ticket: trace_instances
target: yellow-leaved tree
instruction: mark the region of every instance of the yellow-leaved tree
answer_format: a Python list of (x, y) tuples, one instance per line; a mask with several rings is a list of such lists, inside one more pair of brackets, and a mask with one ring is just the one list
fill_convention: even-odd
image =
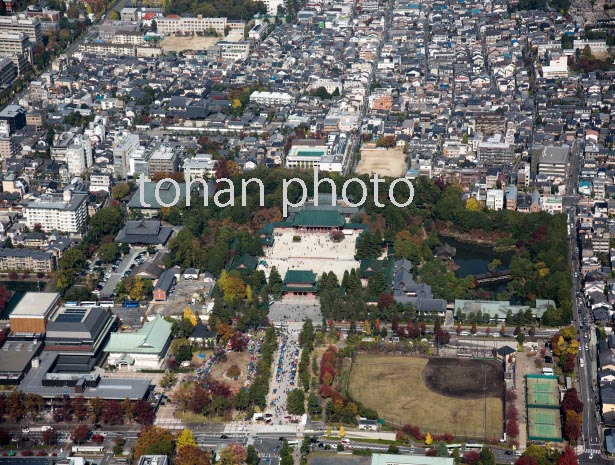
[(474, 197), (470, 197), (466, 202), (466, 209), (470, 211), (479, 211), (480, 209), (480, 205), (479, 201), (475, 198)]
[(183, 317), (191, 322), (193, 326), (197, 326), (198, 319), (195, 313), (188, 307), (185, 307), (183, 311)]
[(425, 444), (430, 445), (433, 443), (433, 439), (432, 435), (428, 432), (425, 437)]
[(344, 427), (342, 426), (340, 426), (339, 433), (339, 437), (344, 438), (346, 434), (345, 431)]
[(191, 445), (193, 446), (197, 444), (194, 438), (193, 434), (191, 430), (186, 428), (181, 431), (177, 436), (176, 445), (177, 451), (183, 447)]

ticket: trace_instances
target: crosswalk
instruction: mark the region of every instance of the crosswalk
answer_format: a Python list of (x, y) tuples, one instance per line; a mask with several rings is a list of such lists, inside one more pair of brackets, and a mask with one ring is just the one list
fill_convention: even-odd
[(591, 455), (600, 455), (601, 452), (600, 449), (585, 449), (584, 452), (584, 454)]

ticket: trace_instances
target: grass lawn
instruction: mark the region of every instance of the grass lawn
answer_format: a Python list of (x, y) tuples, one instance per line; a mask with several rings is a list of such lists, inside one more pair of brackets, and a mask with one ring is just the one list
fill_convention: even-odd
[[(243, 352), (228, 352), (226, 355), (228, 359), (224, 362), (219, 361), (213, 364), (210, 372), (213, 378), (219, 380), (223, 381), (234, 388), (240, 388), (246, 382), (248, 365), (251, 357), (250, 353), (247, 350)], [(227, 371), (232, 365), (236, 365), (241, 369), (241, 374), (238, 379), (234, 380), (224, 376)]]
[(482, 399), (464, 399), (445, 396), (432, 391), (423, 383), (422, 372), (429, 359), (423, 358), (374, 355), (359, 355), (353, 363), (349, 389), (351, 396), (365, 405), (376, 410), (386, 421), (395, 425), (410, 424), (420, 426), (422, 431), (437, 434), (450, 433), (458, 435), (479, 438), (483, 437), (485, 410), (486, 403), (486, 430), (488, 438), (501, 438), (503, 425), (502, 399), (488, 396), (486, 400)]

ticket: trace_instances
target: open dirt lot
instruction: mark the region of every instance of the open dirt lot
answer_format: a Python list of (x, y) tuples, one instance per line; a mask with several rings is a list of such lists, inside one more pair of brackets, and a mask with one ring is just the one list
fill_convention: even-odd
[(188, 36), (184, 37), (174, 36), (168, 36), (161, 42), (161, 46), (164, 52), (180, 52), (188, 50), (198, 51), (201, 50), (206, 51), (222, 39), (216, 37), (208, 37)]
[(400, 177), (405, 174), (407, 166), (405, 160), (405, 155), (401, 149), (395, 148), (388, 149), (380, 148), (365, 148), (361, 150), (361, 159), (356, 170), (357, 174), (365, 174), (372, 175), (376, 173), (381, 177)]
[[(214, 379), (223, 381), (228, 384), (234, 389), (239, 389), (247, 381), (248, 365), (251, 356), (247, 350), (243, 352), (226, 352), (227, 360), (224, 362), (219, 361), (213, 364), (210, 374)], [(225, 374), (232, 365), (236, 365), (241, 369), (241, 374), (238, 379), (234, 380), (225, 376)]]
[[(437, 434), (450, 433), (467, 437), (482, 438), (486, 429), (486, 437), (492, 439), (500, 438), (503, 432), (503, 374), (492, 362), (466, 359), (432, 359), (401, 356), (359, 355), (353, 363), (350, 377), (349, 390), (353, 398), (376, 410), (388, 422), (397, 426), (407, 423), (420, 426), (423, 431)], [(483, 394), (483, 388), (485, 375), (488, 380)]]
[[(328, 233), (302, 232), (276, 229), (274, 245), (265, 252), (265, 260), (270, 268), (275, 265), (283, 279), (288, 269), (305, 270), (311, 270), (320, 276), (324, 272), (332, 271), (338, 276), (342, 276), (345, 272), (355, 268), (359, 269), (360, 263), (354, 259), (355, 251), (355, 243), (358, 232), (347, 236), (340, 242), (336, 243), (332, 241)], [(293, 236), (301, 236), (301, 242), (293, 242)]]

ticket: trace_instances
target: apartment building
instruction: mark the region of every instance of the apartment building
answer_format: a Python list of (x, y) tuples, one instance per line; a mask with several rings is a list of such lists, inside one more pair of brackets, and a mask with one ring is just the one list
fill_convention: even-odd
[(117, 136), (113, 146), (113, 151), (114, 169), (117, 176), (122, 178), (126, 177), (131, 156), (139, 147), (139, 135), (123, 132)]
[(499, 113), (492, 112), (490, 113), (483, 113), (479, 114), (476, 118), (475, 127), (475, 132), (480, 132), (485, 135), (492, 135), (496, 133), (504, 132), (505, 128), (505, 118), (503, 114)]
[(113, 44), (128, 45), (145, 45), (145, 41), (143, 33), (139, 31), (118, 31), (113, 37), (112, 42)]
[(148, 166), (148, 173), (150, 177), (156, 173), (172, 173), (178, 171), (178, 159), (177, 155), (173, 149), (166, 145), (161, 145), (152, 154), (149, 159)]
[(86, 171), (93, 163), (92, 154), (92, 148), (90, 138), (84, 135), (68, 132), (60, 135), (54, 143), (51, 153), (52, 159), (62, 161), (66, 163), (68, 167), (68, 173), (71, 175), (80, 175)]
[(157, 32), (160, 34), (170, 35), (179, 34), (193, 34), (207, 32), (211, 30), (215, 31), (219, 36), (224, 36), (227, 25), (227, 17), (216, 18), (204, 17), (201, 15), (194, 17), (180, 17), (175, 15), (171, 15), (163, 18), (157, 18)]
[(505, 142), (501, 134), (495, 134), (494, 136), (478, 144), (478, 161), (484, 165), (492, 165), (511, 164), (514, 158), (514, 152), (512, 146)]
[(0, 159), (3, 159), (15, 157), (21, 152), (21, 147), (19, 143), (13, 138), (7, 137), (0, 137)]
[(255, 91), (250, 96), (250, 102), (268, 106), (277, 105), (289, 105), (293, 104), (295, 100), (291, 94), (283, 92), (277, 92)]
[(136, 51), (135, 46), (130, 44), (102, 43), (81, 43), (79, 46), (79, 51), (95, 55), (101, 55), (136, 56)]
[(47, 273), (53, 271), (56, 266), (55, 256), (49, 252), (43, 252), (38, 250), (34, 250), (15, 248), (0, 248), (0, 271), (17, 271), (40, 272)]
[(19, 15), (12, 16), (0, 17), (0, 33), (25, 33), (31, 42), (36, 45), (41, 44), (43, 39), (42, 32), (41, 23), (38, 18), (30, 18), (23, 14), (17, 14)]
[(88, 194), (76, 193), (66, 191), (61, 194), (46, 194), (29, 202), (25, 209), (25, 214), (26, 224), (31, 230), (39, 223), (44, 231), (57, 231), (76, 234), (82, 233), (85, 228), (88, 213), (87, 210), (87, 204)]

